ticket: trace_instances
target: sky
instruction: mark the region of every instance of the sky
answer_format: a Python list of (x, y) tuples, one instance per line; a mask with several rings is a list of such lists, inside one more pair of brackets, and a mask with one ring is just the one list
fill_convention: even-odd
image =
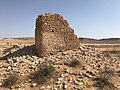
[(74, 30), (75, 34), (79, 37), (96, 38), (96, 39), (105, 38), (120, 38), (120, 0), (0, 0), (0, 38), (6, 38), (25, 37), (33, 37), (35, 34), (35, 24), (37, 16), (41, 14), (48, 13), (57, 13), (63, 15), (66, 20), (68, 20), (68, 21), (70, 25)]

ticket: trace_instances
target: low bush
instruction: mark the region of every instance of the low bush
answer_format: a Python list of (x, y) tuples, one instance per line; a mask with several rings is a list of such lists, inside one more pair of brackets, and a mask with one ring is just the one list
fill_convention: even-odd
[(38, 67), (37, 71), (34, 72), (30, 74), (29, 78), (33, 81), (31, 82), (34, 82), (40, 85), (43, 84), (44, 84), (50, 80), (51, 79), (56, 80), (57, 76), (57, 74), (53, 66), (50, 64), (46, 62), (39, 64)]
[(113, 78), (116, 74), (115, 70), (114, 70), (110, 68), (106, 67), (102, 69), (101, 69), (98, 76), (95, 78), (93, 79), (97, 82), (93, 85), (98, 88), (96, 89), (98, 90), (116, 90), (116, 88), (113, 83), (112, 80), (112, 76)]
[(9, 88), (15, 84), (18, 79), (17, 75), (16, 74), (12, 74), (8, 76), (7, 79), (5, 79), (2, 86), (6, 88)]
[(74, 67), (82, 66), (82, 63), (77, 59), (73, 59), (72, 61), (68, 62), (68, 66), (71, 67), (75, 68)]

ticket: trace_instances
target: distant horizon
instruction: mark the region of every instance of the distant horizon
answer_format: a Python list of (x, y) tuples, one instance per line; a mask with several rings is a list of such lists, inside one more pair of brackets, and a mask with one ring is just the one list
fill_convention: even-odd
[[(120, 38), (115, 37), (111, 38), (113, 37), (107, 38), (97, 38), (85, 37), (77, 37), (79, 38), (92, 39), (100, 40), (103, 39), (120, 39)], [(23, 38), (35, 38), (35, 36), (27, 37), (28, 36), (24, 37), (13, 37), (9, 38), (11, 37), (0, 38), (1, 39), (10, 39)]]
[(78, 37), (82, 37), (98, 39), (105, 38), (120, 38), (120, 0), (75, 0), (77, 1), (70, 0), (72, 1), (67, 0), (63, 0), (55, 1), (57, 0), (47, 1), (48, 0), (40, 1), (22, 0), (18, 1), (14, 0), (9, 1), (7, 0), (1, 0), (0, 3), (0, 14), (1, 12), (0, 19), (0, 38), (7, 38), (26, 37), (34, 37), (35, 33), (35, 24), (37, 16), (41, 14), (48, 13), (56, 13), (60, 14), (69, 22), (70, 26), (71, 27), (72, 27), (75, 33)]

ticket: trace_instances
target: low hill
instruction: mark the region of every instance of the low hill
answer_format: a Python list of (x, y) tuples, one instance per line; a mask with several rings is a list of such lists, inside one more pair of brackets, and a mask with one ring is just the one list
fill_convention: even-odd
[(111, 44), (115, 43), (116, 44), (120, 44), (120, 38), (111, 38), (99, 39), (86, 38), (80, 37), (79, 39), (81, 43), (107, 43)]
[[(80, 43), (104, 43), (108, 44), (106, 43), (111, 44), (120, 44), (120, 38), (107, 38), (99, 39), (87, 38), (83, 37), (79, 37)], [(21, 37), (17, 38), (3, 38), (2, 40), (14, 39), (21, 40), (29, 40), (34, 42), (35, 40), (35, 38), (33, 37)]]

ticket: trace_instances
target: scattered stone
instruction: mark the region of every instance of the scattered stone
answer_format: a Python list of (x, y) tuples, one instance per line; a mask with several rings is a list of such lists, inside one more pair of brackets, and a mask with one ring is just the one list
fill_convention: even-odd
[(58, 78), (58, 81), (62, 81), (64, 79), (62, 78)]
[(93, 72), (89, 70), (90, 71), (85, 72), (91, 74), (89, 75), (95, 76), (95, 74)]
[(64, 78), (64, 74), (59, 75), (63, 78)]
[(74, 83), (75, 85), (79, 85), (79, 84), (75, 79)]
[(2, 83), (0, 83), (0, 86), (2, 86)]
[(41, 89), (39, 90), (45, 90), (45, 86), (43, 86), (39, 88)]
[(31, 87), (36, 87), (37, 85), (37, 83), (33, 83), (32, 82)]
[(47, 88), (48, 89), (50, 89), (52, 87), (48, 85)]
[(59, 90), (57, 88), (53, 88), (53, 90)]
[(73, 81), (72, 77), (71, 79), (70, 77), (68, 80), (69, 83), (72, 83)]
[[(2, 53), (1, 57), (2, 57), (6, 56), (7, 57), (5, 60), (0, 59), (0, 86), (2, 86), (3, 85), (3, 81), (6, 80), (9, 75), (13, 73), (18, 74), (19, 74), (18, 81), (10, 88), (13, 90), (23, 90), (27, 86), (35, 90), (64, 90), (62, 89), (71, 90), (89, 90), (93, 90), (94, 86), (92, 85), (96, 82), (95, 81), (91, 79), (93, 79), (98, 75), (100, 70), (106, 66), (111, 67), (115, 70), (117, 71), (116, 75), (113, 79), (115, 87), (119, 90), (120, 88), (120, 83), (119, 85), (120, 80), (119, 79), (120, 75), (119, 74), (120, 62), (120, 58), (112, 55), (110, 55), (110, 57), (105, 56), (104, 54), (92, 48), (90, 48), (86, 46), (80, 45), (81, 48), (72, 50), (62, 51), (55, 55), (51, 55), (51, 56), (41, 58), (35, 55), (34, 53), (29, 46), (31, 45), (29, 44), (22, 44), (21, 43), (20, 48), (16, 48), (15, 47), (14, 52), (10, 51), (15, 54), (13, 54), (13, 55), (9, 53), (10, 55), (8, 58), (7, 56), (7, 53), (3, 55)], [(38, 70), (38, 68), (40, 69), (41, 67), (37, 67), (43, 62), (46, 62), (51, 64), (54, 68), (56, 73), (54, 75), (52, 74), (53, 72), (49, 75), (45, 76), (45, 79), (48, 79), (46, 83), (39, 87), (37, 83), (29, 78), (30, 75)], [(78, 67), (74, 68), (68, 67), (67, 63), (74, 58), (80, 59), (84, 66), (82, 67), (84, 68)], [(11, 45), (10, 45), (7, 44), (0, 47), (0, 50), (2, 50), (6, 48), (12, 47), (12, 44)], [(2, 90), (1, 87), (0, 88), (0, 90)], [(17, 45), (15, 44), (13, 44), (13, 45)], [(26, 49), (27, 47), (28, 51)], [(43, 70), (43, 72), (42, 75), (44, 72)], [(37, 74), (39, 73), (38, 71)], [(17, 51), (17, 55), (16, 53)], [(50, 78), (50, 82), (49, 80)]]
[(71, 71), (69, 69), (65, 69), (64, 71), (65, 73), (69, 73)]
[(63, 89), (67, 89), (68, 85), (67, 86), (66, 82), (63, 82)]
[(87, 67), (85, 66), (83, 66), (82, 70), (87, 70)]
[(58, 81), (57, 80), (56, 84), (60, 84), (62, 82)]

